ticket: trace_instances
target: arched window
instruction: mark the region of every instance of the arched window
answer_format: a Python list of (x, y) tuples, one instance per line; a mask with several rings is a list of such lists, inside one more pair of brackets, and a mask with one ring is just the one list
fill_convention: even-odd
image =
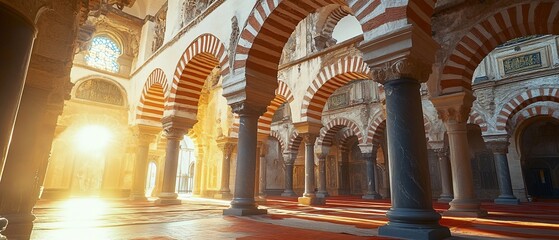
[(119, 71), (119, 65), (117, 61), (118, 57), (121, 55), (121, 51), (120, 47), (116, 44), (114, 40), (109, 37), (105, 36), (99, 36), (94, 38), (93, 39), (88, 53), (85, 57), (85, 61), (87, 65), (103, 70), (116, 73)]

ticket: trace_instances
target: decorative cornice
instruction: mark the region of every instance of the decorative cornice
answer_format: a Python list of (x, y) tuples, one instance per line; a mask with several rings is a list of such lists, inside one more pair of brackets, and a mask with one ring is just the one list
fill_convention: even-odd
[(372, 68), (372, 77), (374, 81), (384, 84), (389, 81), (393, 80), (402, 79), (412, 79), (417, 80), (420, 82), (424, 82), (428, 80), (429, 75), (431, 72), (431, 65), (424, 63), (417, 59), (407, 57), (387, 62), (383, 65)]

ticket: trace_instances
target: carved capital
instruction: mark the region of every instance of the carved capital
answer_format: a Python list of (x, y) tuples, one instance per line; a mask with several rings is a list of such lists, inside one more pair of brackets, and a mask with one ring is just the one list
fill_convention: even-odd
[(164, 130), (166, 137), (169, 140), (175, 140), (179, 141), (183, 139), (184, 135), (186, 134), (186, 130), (181, 128), (169, 127), (168, 127), (164, 129)]
[(235, 103), (231, 104), (232, 109), (233, 113), (235, 113), (239, 114), (239, 116), (245, 115), (252, 116), (259, 116), (263, 115), (266, 111), (266, 107), (254, 106), (251, 105), (245, 102), (237, 102), (239, 103)]
[(440, 119), (445, 123), (466, 123), (468, 119), (470, 110), (470, 107), (464, 106), (450, 106), (452, 107), (438, 108), (437, 107), (437, 111)]
[(316, 139), (318, 136), (317, 134), (309, 133), (302, 133), (301, 135), (303, 139), (303, 142), (307, 145), (313, 145), (315, 143)]
[(287, 164), (294, 164), (295, 161), (297, 157), (297, 153), (294, 153), (289, 152), (281, 154), (283, 155), (283, 159), (286, 165)]
[(137, 125), (132, 127), (132, 130), (133, 136), (136, 142), (139, 146), (148, 146), (156, 139), (157, 135), (161, 132), (161, 128), (144, 125)]
[(434, 149), (435, 154), (436, 153), (439, 160), (440, 161), (446, 161), (444, 160), (448, 159), (449, 153), (449, 149), (448, 147), (444, 147), (442, 148)]
[(462, 92), (458, 93), (439, 96), (435, 98), (430, 98), (433, 104), (437, 110), (439, 117), (445, 124), (462, 123), (466, 123), (469, 117), (470, 110), (472, 105), (475, 98), (471, 93), (467, 92)]
[(509, 136), (507, 135), (491, 135), (487, 136), (483, 136), (485, 143), (486, 146), (495, 154), (507, 154), (508, 152), (508, 148), (510, 144), (509, 141)]
[(389, 81), (393, 80), (402, 79), (412, 79), (416, 80), (420, 82), (424, 82), (428, 80), (429, 75), (431, 72), (431, 65), (414, 58), (408, 57), (387, 62), (383, 65), (372, 68), (372, 77), (374, 81), (384, 84)]

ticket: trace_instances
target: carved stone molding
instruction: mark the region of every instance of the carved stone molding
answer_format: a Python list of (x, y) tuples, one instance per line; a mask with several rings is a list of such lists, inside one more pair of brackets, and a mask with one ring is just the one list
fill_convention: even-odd
[(448, 147), (444, 147), (442, 148), (434, 149), (434, 151), (437, 155), (439, 161), (443, 161), (447, 159), (448, 159), (449, 153), (449, 149)]
[(303, 140), (303, 141), (306, 145), (310, 145), (314, 144), (318, 136), (317, 134), (309, 133), (301, 133), (300, 135), (302, 136)]
[(435, 98), (430, 98), (433, 104), (437, 110), (439, 117), (445, 124), (454, 123), (466, 123), (468, 119), (472, 104), (475, 98), (471, 93), (467, 92), (461, 92), (453, 94), (446, 95), (442, 95)]
[(161, 128), (144, 125), (137, 125), (133, 127), (132, 131), (134, 139), (139, 146), (148, 146), (153, 142), (154, 142), (157, 136), (161, 131)]
[(443, 122), (448, 123), (463, 123), (467, 122), (469, 116), (470, 108), (471, 107), (463, 106), (451, 106), (453, 107), (437, 108), (437, 110), (439, 117)]
[(297, 157), (297, 153), (295, 153), (287, 152), (282, 154), (284, 162), (286, 163), (284, 164), (294, 164), (295, 161)]
[(234, 66), (235, 52), (236, 46), (238, 42), (238, 40), (240, 36), (240, 29), (238, 24), (238, 20), (236, 16), (231, 17), (231, 27), (232, 29), (230, 37), (229, 48), (229, 66), (232, 67)]
[(169, 127), (164, 129), (166, 137), (169, 140), (178, 140), (178, 141), (182, 140), (185, 134), (186, 134), (186, 130), (181, 128)]
[(260, 116), (266, 112), (266, 107), (254, 106), (251, 105), (245, 102), (236, 102), (238, 103), (231, 104), (233, 114), (234, 113), (236, 113), (240, 115), (240, 116), (245, 115)]
[(373, 80), (382, 84), (383, 84), (391, 80), (404, 79), (402, 78), (412, 79), (416, 80), (420, 82), (424, 82), (428, 80), (429, 75), (431, 72), (431, 64), (426, 64), (417, 59), (407, 57), (387, 62), (382, 66), (372, 68), (372, 76)]

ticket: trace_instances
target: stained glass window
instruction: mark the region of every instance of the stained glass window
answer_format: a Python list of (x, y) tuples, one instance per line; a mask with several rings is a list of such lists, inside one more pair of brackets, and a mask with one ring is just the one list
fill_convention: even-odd
[(90, 47), (88, 55), (85, 56), (85, 61), (87, 65), (103, 70), (112, 72), (117, 73), (119, 70), (119, 64), (116, 62), (121, 53), (121, 50), (115, 42), (111, 38), (104, 36), (100, 36), (93, 39)]

